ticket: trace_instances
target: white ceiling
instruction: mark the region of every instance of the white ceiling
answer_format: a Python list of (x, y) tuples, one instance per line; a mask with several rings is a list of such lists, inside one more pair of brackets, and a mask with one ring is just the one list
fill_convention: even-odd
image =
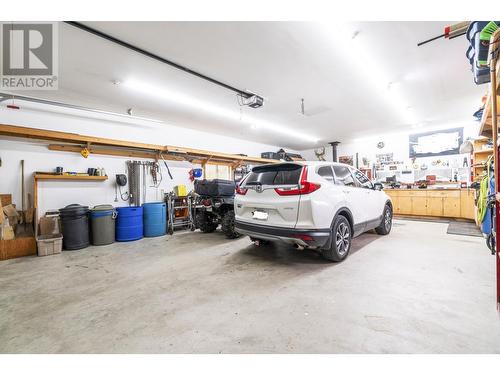
[[(25, 94), (123, 113), (132, 106), (134, 115), (158, 119), (177, 125), (297, 149), (313, 148), (315, 144), (302, 138), (303, 134), (319, 139), (318, 144), (336, 140), (345, 141), (359, 137), (414, 128), (468, 122), (487, 87), (474, 85), (465, 54), (467, 43), (464, 37), (451, 40), (439, 40), (421, 47), (415, 46), (418, 42), (440, 33), (449, 22), (368, 22), (331, 25), (299, 22), (85, 22), (92, 27), (233, 86), (255, 92), (265, 97), (265, 106), (259, 109), (243, 108), (241, 113), (234, 93), (68, 25), (60, 24), (60, 71), (59, 90), (51, 92), (29, 92)], [(195, 106), (132, 90), (124, 85), (113, 85), (112, 80), (126, 82), (131, 79), (190, 97), (207, 104), (210, 108)], [(233, 120), (209, 110), (214, 106), (237, 113)], [(306, 117), (300, 114), (300, 98), (305, 98)], [(260, 120), (260, 126), (255, 129), (248, 124)]]

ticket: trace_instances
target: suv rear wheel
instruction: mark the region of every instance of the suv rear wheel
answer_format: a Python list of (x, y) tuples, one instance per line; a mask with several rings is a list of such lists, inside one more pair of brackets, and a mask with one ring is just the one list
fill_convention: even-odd
[(382, 220), (380, 224), (375, 230), (377, 234), (382, 235), (386, 235), (390, 233), (392, 226), (392, 208), (388, 203), (384, 208)]
[(331, 242), (330, 247), (321, 251), (323, 257), (327, 259), (335, 262), (339, 262), (343, 260), (348, 256), (350, 249), (351, 245), (352, 233), (350, 225), (347, 219), (343, 216), (339, 215), (335, 220), (333, 227)]

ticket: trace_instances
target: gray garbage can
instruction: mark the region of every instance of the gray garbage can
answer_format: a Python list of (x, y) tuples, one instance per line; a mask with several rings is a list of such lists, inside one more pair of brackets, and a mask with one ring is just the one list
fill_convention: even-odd
[(98, 205), (93, 208), (90, 212), (92, 245), (107, 245), (115, 242), (115, 220), (117, 215), (116, 211), (112, 205)]

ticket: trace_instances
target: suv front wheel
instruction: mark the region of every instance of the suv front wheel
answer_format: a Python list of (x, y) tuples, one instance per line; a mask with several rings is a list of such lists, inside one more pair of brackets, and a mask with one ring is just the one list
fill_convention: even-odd
[(333, 227), (331, 240), (330, 247), (321, 251), (323, 257), (327, 259), (335, 262), (339, 262), (345, 259), (348, 255), (350, 250), (352, 237), (352, 233), (350, 225), (347, 219), (343, 216), (339, 215), (335, 220)]

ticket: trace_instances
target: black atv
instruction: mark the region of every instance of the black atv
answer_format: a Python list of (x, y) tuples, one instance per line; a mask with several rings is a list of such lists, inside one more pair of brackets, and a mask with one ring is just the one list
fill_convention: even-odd
[(235, 231), (234, 226), (235, 217), (234, 212), (234, 205), (235, 183), (232, 181), (216, 179), (214, 180), (199, 180), (195, 181), (195, 189), (196, 195), (194, 207), (195, 207), (195, 216), (194, 214), (195, 227), (200, 229), (203, 233), (210, 233), (215, 231), (220, 223), (222, 231), (228, 238), (232, 239), (240, 237), (240, 234)]

